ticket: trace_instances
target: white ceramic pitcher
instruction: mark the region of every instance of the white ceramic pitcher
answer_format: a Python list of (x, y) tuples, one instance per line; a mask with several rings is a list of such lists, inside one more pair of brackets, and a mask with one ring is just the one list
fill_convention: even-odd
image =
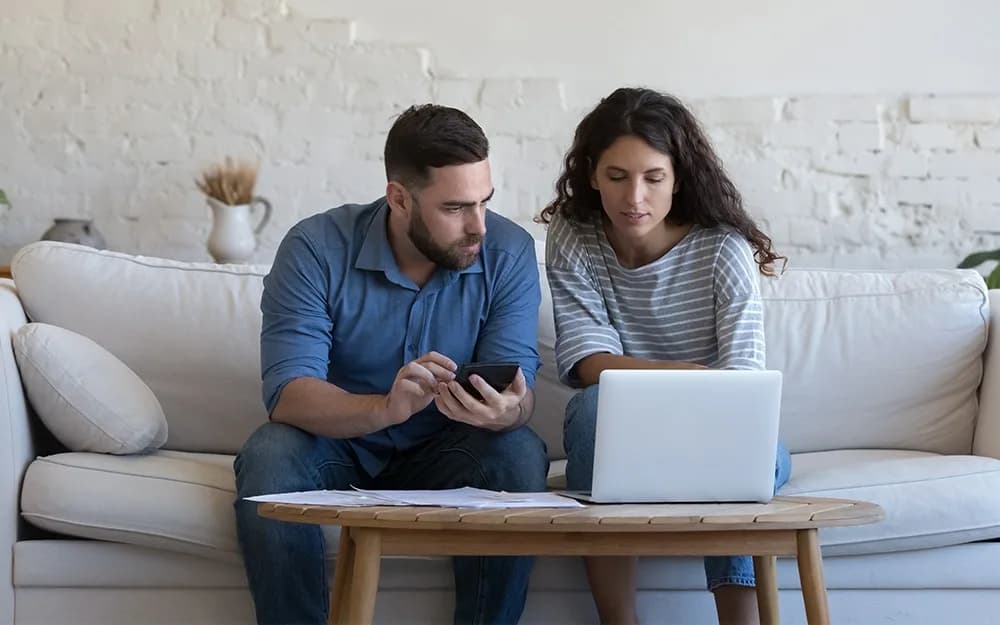
[[(213, 226), (207, 243), (208, 251), (217, 263), (239, 263), (247, 261), (252, 255), (257, 245), (256, 235), (260, 233), (270, 219), (272, 207), (268, 199), (257, 196), (249, 204), (235, 205), (228, 205), (210, 197), (206, 198), (213, 214)], [(256, 227), (252, 225), (251, 218), (256, 209), (263, 209)]]

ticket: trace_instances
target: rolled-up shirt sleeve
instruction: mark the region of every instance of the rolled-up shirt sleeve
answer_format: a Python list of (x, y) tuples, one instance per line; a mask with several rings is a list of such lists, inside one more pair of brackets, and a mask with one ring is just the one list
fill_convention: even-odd
[(327, 262), (303, 230), (297, 226), (287, 234), (280, 245), (270, 272), (264, 279), (264, 288), (261, 303), (262, 318), (261, 349), (262, 395), (268, 414), (272, 413), (285, 385), (298, 377), (313, 377), (326, 380), (328, 375), (332, 323), (328, 306), (331, 274)]
[(557, 367), (560, 380), (570, 386), (579, 386), (579, 381), (574, 378), (574, 367), (585, 357), (597, 353), (623, 354), (623, 348), (618, 331), (611, 323), (599, 288), (583, 260), (581, 245), (571, 224), (558, 218), (552, 224), (546, 239), (546, 272), (552, 297), (556, 336), (555, 350)]

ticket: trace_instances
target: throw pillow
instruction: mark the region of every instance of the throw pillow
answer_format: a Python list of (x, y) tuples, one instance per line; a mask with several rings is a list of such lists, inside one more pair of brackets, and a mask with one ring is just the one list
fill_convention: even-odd
[(13, 340), (14, 351), (28, 399), (41, 420), (59, 441), (72, 451), (86, 451), (115, 454), (132, 454), (160, 447), (167, 440), (167, 422), (160, 403), (147, 385), (117, 357), (87, 337), (57, 326), (41, 323), (29, 323), (19, 329)]

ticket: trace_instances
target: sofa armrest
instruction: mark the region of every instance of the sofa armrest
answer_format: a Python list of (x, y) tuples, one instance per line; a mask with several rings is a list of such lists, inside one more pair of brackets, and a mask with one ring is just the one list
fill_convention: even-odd
[(988, 326), (988, 341), (984, 356), (983, 374), (979, 391), (979, 411), (974, 436), (973, 453), (977, 455), (1000, 458), (1000, 290), (989, 290), (990, 320)]
[(13, 544), (18, 539), (20, 485), (27, 466), (34, 457), (34, 447), (31, 434), (27, 403), (12, 349), (12, 335), (27, 321), (13, 281), (0, 278), (0, 451), (0, 511), (0, 558), (0, 616), (5, 615), (6, 608), (13, 606), (12, 575)]

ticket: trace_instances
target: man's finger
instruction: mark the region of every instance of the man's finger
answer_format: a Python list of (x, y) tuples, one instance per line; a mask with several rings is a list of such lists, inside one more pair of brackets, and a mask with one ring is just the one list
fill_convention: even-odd
[(399, 381), (397, 388), (401, 391), (420, 395), (432, 393), (434, 390), (434, 386), (428, 384), (421, 380), (410, 378), (404, 378)]
[(456, 380), (448, 384), (448, 388), (451, 394), (459, 403), (462, 409), (474, 414), (481, 420), (489, 419), (493, 409), (466, 391)]
[(500, 393), (498, 392), (480, 376), (476, 374), (472, 374), (469, 378), (470, 383), (478, 390), (484, 401), (488, 404), (496, 404), (500, 397)]
[(457, 371), (458, 366), (455, 362), (446, 356), (435, 351), (432, 351), (417, 358), (416, 362), (423, 364), (426, 363), (434, 363), (452, 372)]
[(519, 367), (512, 382), (506, 390), (511, 392), (518, 396), (519, 399), (524, 397), (527, 392), (527, 388), (526, 379), (521, 369)]
[(419, 379), (424, 382), (431, 385), (435, 384), (437, 381), (434, 374), (425, 366), (416, 361), (412, 361), (404, 366), (400, 372), (402, 378), (415, 379)]
[(467, 413), (462, 409), (460, 404), (451, 393), (447, 384), (440, 384), (438, 388), (438, 393), (435, 399), (435, 403), (439, 410), (449, 418), (455, 421), (477, 425), (467, 418)]
[(446, 368), (435, 362), (424, 361), (421, 365), (429, 371), (430, 371), (436, 380), (442, 382), (447, 382), (452, 380), (456, 377), (454, 371)]

